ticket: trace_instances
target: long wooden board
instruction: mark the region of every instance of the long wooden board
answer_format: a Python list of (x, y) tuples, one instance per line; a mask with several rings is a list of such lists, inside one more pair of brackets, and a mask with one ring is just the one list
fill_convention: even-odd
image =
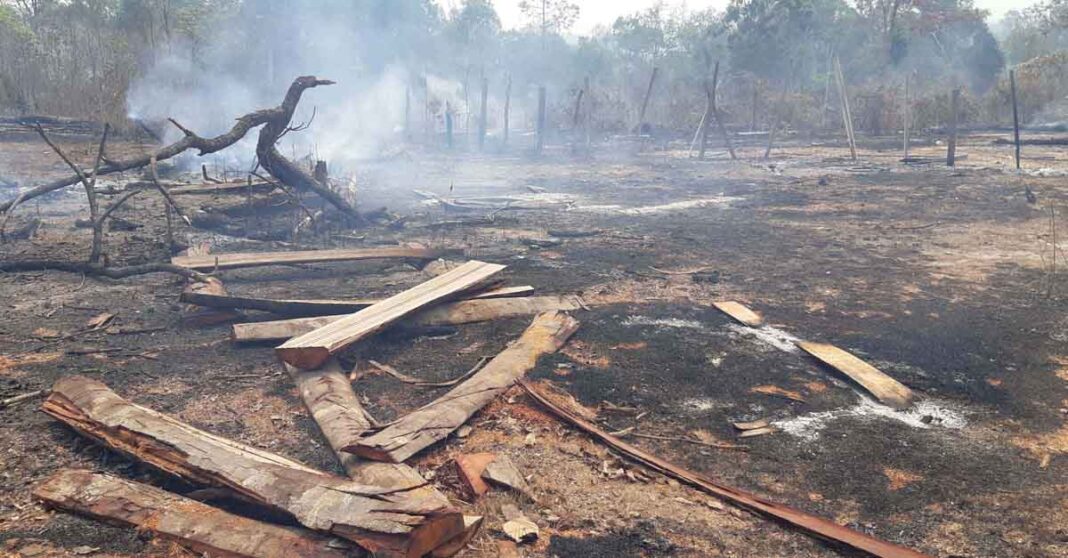
[(518, 340), (495, 357), (473, 376), (434, 401), (386, 426), (374, 434), (362, 438), (342, 449), (365, 458), (398, 463), (446, 437), (535, 366), (540, 356), (557, 351), (578, 328), (579, 322), (565, 313), (552, 311), (539, 314)]
[[(179, 297), (181, 302), (210, 308), (255, 310), (290, 316), (313, 316), (336, 315), (355, 312), (382, 301), (384, 299), (278, 299), (235, 296), (202, 292), (186, 292)], [(532, 286), (516, 286), (493, 289), (479, 293), (473, 293), (465, 298), (471, 300), (513, 297), (533, 291)]]
[(347, 558), (351, 553), (330, 547), (330, 538), (302, 529), (287, 528), (235, 515), (202, 503), (144, 484), (90, 471), (65, 469), (51, 476), (34, 488), (33, 495), (50, 506), (112, 522), (116, 522), (154, 533), (187, 547), (199, 554), (249, 558)]
[[(419, 312), (399, 322), (400, 325), (429, 326), (458, 325), (492, 320), (534, 315), (541, 312), (556, 310), (565, 311), (583, 309), (582, 300), (576, 296), (541, 296), (485, 300), (469, 300), (447, 303)], [(256, 342), (284, 340), (313, 331), (345, 317), (345, 315), (334, 315), (236, 324), (232, 325), (232, 339), (237, 342)]]
[(744, 325), (751, 327), (760, 327), (763, 323), (762, 317), (758, 314), (739, 302), (733, 301), (717, 301), (712, 304), (720, 310), (735, 320)]
[(433, 304), (458, 296), (477, 287), (505, 268), (504, 265), (470, 261), (455, 269), (318, 329), (291, 339), (276, 348), (277, 355), (284, 361), (299, 368), (310, 369), (321, 366), (329, 357), (353, 343), (372, 334), (404, 317)]
[[(354, 392), (350, 382), (335, 359), (330, 359), (323, 367), (308, 372), (283, 363), (284, 367), (297, 386), (302, 400), (330, 446), (334, 451), (350, 479), (365, 484), (401, 489), (408, 489), (413, 496), (438, 503), (443, 507), (450, 506), (447, 497), (426, 482), (418, 472), (409, 466), (401, 463), (386, 463), (364, 460), (340, 450), (373, 427), (367, 413)], [(464, 516), (464, 533), (434, 549), (432, 556), (451, 556), (460, 550), (477, 534), (482, 522), (482, 516)]]
[(778, 519), (825, 539), (839, 542), (881, 558), (931, 558), (925, 554), (863, 534), (825, 519), (806, 513), (741, 490), (720, 484), (698, 473), (685, 469), (623, 441), (584, 419), (556, 404), (532, 383), (519, 379), (519, 383), (533, 399), (557, 416), (622, 454), (652, 469), (702, 491), (737, 505)]
[(463, 529), (462, 515), (454, 509), (412, 493), (363, 484), (325, 473), (284, 457), (200, 430), (160, 413), (124, 400), (99, 381), (80, 376), (71, 376), (59, 380), (42, 406), (43, 411), (85, 435), (188, 482), (231, 490), (241, 499), (290, 514), (303, 526), (346, 538), (379, 555), (410, 558), (421, 556), (460, 534)]
[(832, 345), (819, 343), (801, 341), (796, 343), (800, 348), (819, 360), (849, 377), (886, 405), (899, 409), (908, 408), (915, 396), (910, 389), (866, 362), (846, 351)]
[(440, 256), (440, 251), (419, 247), (389, 247), (381, 248), (320, 250), (302, 251), (210, 254), (206, 255), (177, 256), (171, 259), (172, 264), (200, 271), (211, 271), (217, 269), (230, 269), (271, 265), (281, 265), (398, 258), (403, 259), (431, 259)]

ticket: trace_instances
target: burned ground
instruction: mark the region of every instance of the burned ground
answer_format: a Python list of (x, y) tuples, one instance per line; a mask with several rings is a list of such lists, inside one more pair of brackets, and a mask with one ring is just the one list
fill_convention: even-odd
[[(719, 480), (937, 556), (1068, 556), (1068, 410), (1068, 284), (1052, 265), (1050, 210), (1065, 207), (1068, 158), (1053, 150), (1030, 149), (1047, 172), (1009, 172), (1010, 147), (992, 147), (988, 136), (973, 136), (959, 148), (970, 156), (957, 168), (901, 166), (894, 151), (863, 151), (860, 164), (841, 158), (841, 149), (794, 143), (770, 161), (759, 161), (751, 147), (742, 162), (689, 160), (679, 151), (587, 159), (554, 152), (537, 162), (520, 157), (416, 155), (404, 168), (381, 161), (361, 170), (361, 204), (409, 216), (403, 228), (379, 227), (299, 240), (297, 246), (369, 246), (413, 241), (508, 265), (509, 283), (534, 285), (539, 293), (581, 294), (590, 310), (575, 313), (583, 325), (562, 352), (543, 359), (531, 377), (550, 380), (590, 408), (607, 402), (634, 412), (600, 411), (607, 429), (743, 444), (747, 452), (665, 440), (630, 438), (636, 445)], [(57, 378), (74, 373), (93, 375), (130, 399), (206, 429), (334, 471), (337, 466), (268, 345), (232, 346), (226, 327), (188, 328), (179, 325), (181, 282), (161, 275), (102, 282), (56, 271), (0, 275), (0, 398), (49, 387)], [(477, 415), (470, 436), (449, 439), (413, 461), (428, 477), (457, 452), (493, 451), (508, 454), (530, 479), (539, 501), (519, 503), (542, 527), (543, 538), (523, 551), (531, 556), (833, 556), (844, 553), (627, 463), (558, 422), (516, 391)], [(81, 546), (99, 548), (100, 555), (181, 555), (183, 551), (81, 518), (44, 511), (28, 497), (33, 484), (57, 469), (76, 464), (162, 484), (165, 478), (75, 436), (27, 403), (0, 410), (0, 548), (17, 556), (29, 547), (65, 557)], [(373, 372), (370, 358), (431, 381), (455, 377), (517, 337), (530, 320), (513, 319), (427, 332), (392, 332), (349, 350), (342, 361), (362, 376), (353, 384), (376, 419), (390, 420), (438, 396), (441, 390), (414, 388)], [(319, 264), (221, 272), (231, 294), (302, 298), (378, 297), (426, 280), (416, 268), (396, 262)], [(831, 342), (869, 361), (922, 395), (914, 409), (897, 413), (863, 398), (851, 384), (792, 347), (792, 338)], [(90, 234), (72, 224), (84, 209), (76, 188), (39, 204), (44, 223), (36, 238), (0, 244), (0, 259), (83, 254)], [(107, 235), (107, 251), (115, 262), (132, 263), (165, 259), (160, 200), (144, 194), (119, 213), (144, 227)], [(454, 213), (428, 203), (412, 189), (448, 197), (519, 196), (532, 208)], [(9, 141), (4, 151), (38, 179), (60, 171), (42, 145)], [(495, 492), (470, 508), (488, 515), (488, 524), (468, 554), (492, 556), (500, 522), (498, 504), (513, 498)], [(750, 329), (735, 324), (710, 305), (724, 299), (742, 300), (763, 314), (770, 328)], [(290, 249), (296, 246), (196, 233), (217, 251)], [(740, 441), (731, 422), (770, 419), (781, 431)], [(118, 314), (115, 328), (60, 339), (103, 311)], [(536, 249), (523, 241), (549, 237), (548, 231), (597, 232)], [(1037, 205), (1024, 200), (1025, 185), (1040, 196)], [(917, 149), (916, 155), (936, 156), (935, 146)]]

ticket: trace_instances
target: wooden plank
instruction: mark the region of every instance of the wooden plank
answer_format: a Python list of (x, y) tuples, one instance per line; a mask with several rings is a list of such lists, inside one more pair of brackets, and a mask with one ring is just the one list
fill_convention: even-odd
[(536, 365), (540, 356), (557, 351), (578, 328), (579, 322), (565, 313), (553, 311), (539, 314), (518, 340), (499, 354), (476, 374), (431, 403), (391, 423), (372, 435), (363, 438), (342, 450), (370, 459), (400, 463), (416, 453), (443, 439), (469, 419), (472, 415), (510, 387)]
[(425, 307), (472, 290), (503, 269), (504, 265), (470, 261), (457, 268), (380, 302), (313, 331), (291, 339), (276, 348), (276, 354), (284, 361), (299, 368), (309, 369), (321, 366), (328, 358), (356, 341), (371, 335), (390, 324)]
[(801, 341), (796, 343), (798, 347), (824, 363), (849, 377), (873, 395), (883, 403), (892, 407), (900, 409), (908, 407), (914, 398), (914, 394), (910, 389), (859, 358), (833, 345)]
[(90, 471), (65, 469), (51, 476), (34, 488), (33, 495), (50, 506), (108, 521), (132, 526), (176, 542), (199, 554), (248, 558), (344, 558), (352, 554), (329, 546), (329, 538), (307, 530), (283, 527), (235, 515), (191, 499), (167, 492), (156, 487)]
[(385, 556), (412, 558), (422, 555), (461, 533), (463, 527), (462, 516), (454, 509), (411, 493), (362, 484), (322, 472), (290, 459), (200, 430), (160, 413), (124, 400), (99, 381), (80, 376), (71, 376), (59, 380), (42, 406), (43, 411), (89, 437), (186, 481), (233, 491), (240, 499), (290, 514), (302, 525), (352, 540), (369, 551)]
[[(290, 316), (313, 316), (336, 315), (354, 312), (380, 302), (385, 299), (279, 299), (235, 296), (205, 292), (193, 292), (186, 290), (180, 297), (181, 302), (210, 308), (255, 310)], [(465, 297), (470, 300), (514, 297), (533, 291), (533, 286), (512, 286), (493, 289)]]
[[(399, 325), (427, 326), (459, 325), (463, 324), (533, 315), (542, 312), (554, 310), (566, 311), (584, 308), (581, 299), (576, 296), (543, 296), (484, 300), (470, 300), (447, 303), (422, 311), (400, 321)], [(278, 341), (305, 334), (344, 318), (346, 314), (305, 318), (234, 324), (232, 328), (232, 339), (237, 342)]]
[[(250, 192), (257, 193), (265, 193), (274, 190), (277, 186), (269, 182), (257, 181), (252, 182), (251, 187), (246, 181), (217, 183), (200, 183), (192, 184), (161, 181), (161, 186), (165, 188), (170, 195), (200, 195), (239, 194), (244, 195)], [(150, 181), (133, 181), (125, 184), (124, 190), (143, 189), (155, 189), (155, 184)]]
[[(182, 309), (181, 321), (183, 325), (208, 326), (243, 319), (244, 317), (241, 313), (231, 309), (210, 308), (206, 309), (193, 306), (187, 306)], [(215, 277), (210, 277), (204, 282), (189, 281), (180, 296), (180, 300), (190, 297), (200, 297), (204, 296), (215, 297), (227, 297), (227, 292), (221, 280)]]
[(762, 317), (758, 314), (739, 302), (733, 301), (719, 301), (712, 303), (715, 307), (742, 324), (751, 327), (760, 327), (763, 323)]
[[(445, 508), (450, 506), (447, 497), (425, 481), (419, 473), (409, 466), (401, 463), (386, 463), (363, 460), (351, 454), (342, 452), (341, 448), (352, 443), (372, 427), (369, 417), (356, 395), (349, 380), (335, 359), (330, 359), (322, 368), (306, 372), (283, 362), (284, 367), (297, 386), (302, 400), (350, 479), (363, 484), (408, 490), (410, 496), (430, 502), (434, 502)], [(460, 550), (477, 534), (482, 522), (482, 516), (464, 516), (464, 532), (434, 549), (433, 556), (450, 556)]]
[(741, 490), (720, 484), (695, 472), (683, 468), (627, 443), (612, 435), (586, 420), (557, 405), (544, 395), (532, 384), (520, 378), (519, 383), (533, 399), (558, 417), (592, 436), (622, 454), (654, 470), (707, 493), (744, 508), (776, 518), (821, 538), (839, 542), (881, 558), (931, 558), (919, 552), (881, 540), (837, 524)]
[(282, 265), (397, 258), (404, 259), (431, 259), (439, 256), (440, 252), (421, 247), (389, 247), (383, 248), (323, 250), (275, 252), (238, 253), (178, 256), (171, 259), (172, 264), (200, 271), (212, 271), (216, 269), (230, 269), (271, 265)]

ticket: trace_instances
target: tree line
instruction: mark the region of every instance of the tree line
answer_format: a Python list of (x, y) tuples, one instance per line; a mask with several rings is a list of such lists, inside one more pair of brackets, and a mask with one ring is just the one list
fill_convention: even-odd
[(1041, 117), (1062, 101), (1068, 67), (1068, 1), (1052, 0), (1011, 14), (992, 28), (970, 0), (732, 0), (725, 10), (690, 11), (659, 3), (581, 36), (571, 33), (580, 6), (567, 0), (520, 0), (526, 26), (505, 30), (490, 0), (465, 0), (449, 11), (428, 0), (0, 0), (0, 111), (9, 114), (47, 114), (106, 120), (120, 125), (127, 115), (127, 92), (162, 62), (177, 57), (206, 72), (225, 72), (230, 79), (267, 82), (281, 89), (294, 75), (274, 75), (282, 70), (320, 64), (300, 48), (309, 42), (323, 45), (312, 54), (344, 59), (346, 71), (370, 75), (391, 67), (406, 67), (413, 91), (425, 86), (429, 74), (461, 85), (466, 103), (476, 104), (478, 84), (486, 77), (498, 97), (507, 82), (516, 92), (543, 85), (550, 89), (550, 119), (566, 127), (575, 97), (589, 80), (588, 98), (598, 130), (630, 130), (654, 67), (659, 77), (646, 120), (668, 129), (692, 130), (704, 110), (705, 86), (717, 61), (720, 65), (719, 92), (724, 117), (732, 127), (760, 129), (774, 121), (801, 131), (840, 126), (830, 68), (834, 55), (841, 61), (858, 129), (879, 133), (900, 128), (903, 81), (910, 79), (913, 126), (941, 126), (952, 88), (964, 89), (963, 122), (989, 123), (1006, 121), (1006, 66), (1017, 66), (1024, 122)]

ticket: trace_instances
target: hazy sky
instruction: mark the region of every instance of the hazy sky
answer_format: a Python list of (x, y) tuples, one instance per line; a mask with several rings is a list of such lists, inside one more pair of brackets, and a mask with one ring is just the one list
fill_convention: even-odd
[[(598, 25), (610, 25), (617, 17), (644, 9), (655, 3), (656, 0), (573, 0), (580, 6), (580, 16), (574, 31), (580, 33), (588, 32)], [(1012, 9), (1021, 9), (1035, 3), (1037, 0), (975, 0), (977, 6), (991, 12), (991, 19), (996, 20)], [(492, 0), (506, 29), (516, 27), (523, 23), (518, 7), (519, 0)], [(701, 9), (709, 7), (724, 8), (730, 0), (667, 0), (665, 5), (674, 6), (682, 4), (691, 9)], [(460, 0), (435, 0), (445, 8), (461, 4)]]

